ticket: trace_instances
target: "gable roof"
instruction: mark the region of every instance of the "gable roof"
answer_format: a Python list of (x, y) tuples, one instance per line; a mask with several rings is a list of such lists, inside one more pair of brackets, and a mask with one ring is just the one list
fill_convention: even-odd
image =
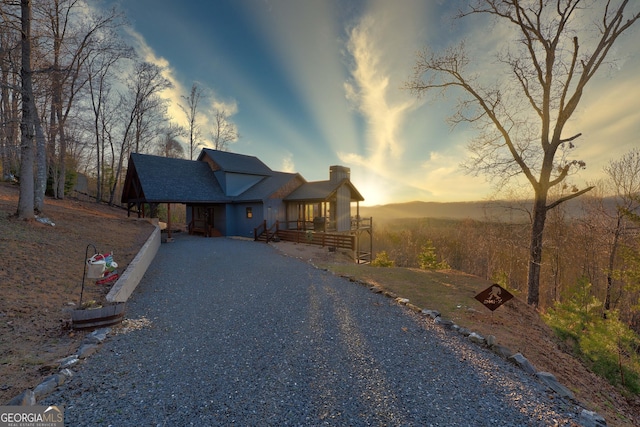
[(211, 149), (207, 148), (204, 148), (199, 155), (197, 160), (201, 161), (206, 154), (219, 168), (225, 172), (270, 176), (273, 172), (269, 167), (256, 157), (252, 156)]
[(298, 173), (289, 173), (272, 171), (270, 176), (263, 179), (258, 183), (233, 199), (237, 201), (246, 201), (263, 200), (282, 188), (297, 176), (304, 180)]
[(364, 198), (347, 178), (337, 183), (331, 180), (310, 182), (305, 183), (299, 187), (286, 197), (283, 199), (287, 201), (299, 201), (318, 202), (325, 201), (332, 197), (342, 185), (348, 186), (351, 194), (351, 201), (363, 201)]
[[(364, 199), (348, 178), (339, 181), (331, 180), (326, 181), (306, 182), (300, 174), (273, 171), (256, 157), (203, 148), (197, 161), (134, 153), (130, 155), (127, 173), (121, 199), (121, 203), (220, 203), (259, 202), (273, 196), (279, 198), (290, 191), (282, 200), (287, 201), (321, 202), (330, 200), (344, 184), (350, 192), (350, 201), (363, 201)], [(221, 185), (223, 177), (217, 175), (226, 173), (252, 175), (256, 178), (253, 185), (240, 194), (233, 196), (227, 195)]]
[(151, 203), (170, 203), (177, 202), (181, 203), (198, 202), (226, 202), (230, 200), (224, 193), (208, 164), (203, 162), (132, 153), (130, 156), (125, 185), (121, 199), (123, 203), (128, 201), (135, 200)]

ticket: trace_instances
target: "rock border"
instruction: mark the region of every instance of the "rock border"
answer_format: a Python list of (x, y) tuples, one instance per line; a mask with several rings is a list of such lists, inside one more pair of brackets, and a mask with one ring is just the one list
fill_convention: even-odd
[(37, 401), (49, 395), (60, 386), (73, 377), (73, 372), (69, 369), (88, 357), (95, 353), (106, 339), (111, 330), (110, 328), (101, 328), (93, 331), (84, 338), (76, 353), (62, 359), (56, 360), (58, 372), (46, 378), (32, 390), (28, 389), (7, 402), (6, 406), (33, 406), (37, 404)]
[[(499, 356), (514, 364), (527, 373), (535, 377), (561, 398), (568, 400), (582, 408), (578, 421), (582, 427), (606, 427), (607, 423), (603, 416), (593, 411), (586, 410), (575, 398), (574, 394), (566, 387), (560, 383), (552, 373), (537, 370), (522, 353), (515, 353), (505, 346), (498, 344), (495, 337), (491, 335), (484, 337), (477, 333), (455, 324), (452, 320), (442, 318), (441, 313), (436, 310), (421, 308), (411, 303), (409, 299), (401, 297), (394, 293), (384, 289), (380, 286), (356, 279), (349, 275), (338, 274), (338, 276), (345, 278), (352, 282), (369, 288), (372, 292), (381, 294), (396, 301), (397, 303), (406, 307), (445, 329), (457, 332), (479, 346), (487, 348)], [(326, 271), (332, 272), (325, 268), (320, 268)]]

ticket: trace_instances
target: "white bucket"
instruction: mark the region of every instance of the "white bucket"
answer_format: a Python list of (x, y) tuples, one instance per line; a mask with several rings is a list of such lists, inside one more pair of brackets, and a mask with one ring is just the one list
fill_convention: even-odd
[(87, 259), (87, 278), (100, 278), (103, 276), (106, 266), (105, 259), (99, 260), (95, 260), (92, 258), (89, 259)]

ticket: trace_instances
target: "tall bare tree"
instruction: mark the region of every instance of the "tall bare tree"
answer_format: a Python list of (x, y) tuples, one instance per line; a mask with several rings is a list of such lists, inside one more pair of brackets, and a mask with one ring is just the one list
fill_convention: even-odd
[[(513, 45), (517, 53), (508, 52), (498, 57), (498, 63), (505, 65), (511, 77), (509, 82), (500, 81), (494, 84), (483, 83), (469, 72), (470, 61), (463, 43), (438, 55), (425, 51), (418, 55), (414, 76), (405, 86), (419, 96), (431, 91), (462, 90), (463, 97), (452, 119), (454, 123), (472, 123), (480, 128), (480, 137), (470, 144), (472, 155), (471, 167), (477, 172), (500, 176), (504, 179), (518, 175), (524, 176), (531, 185), (534, 195), (530, 241), (527, 303), (538, 307), (544, 231), (548, 211), (560, 204), (587, 192), (592, 188), (575, 189), (572, 193), (553, 200), (548, 197), (550, 189), (563, 183), (570, 174), (586, 166), (582, 160), (570, 160), (567, 154), (581, 134), (566, 135), (565, 127), (575, 112), (589, 83), (603, 63), (618, 38), (640, 18), (639, 12), (626, 13), (629, 0), (584, 3), (580, 0), (477, 0), (459, 17), (486, 14), (507, 25), (519, 34)], [(578, 35), (584, 22), (580, 17), (593, 10), (598, 7), (601, 18), (597, 27), (599, 34), (593, 44), (587, 40), (587, 49), (581, 46)]]
[[(110, 96), (112, 84), (115, 79), (114, 74), (120, 71), (117, 66), (121, 60), (134, 57), (132, 49), (122, 44), (114, 32), (110, 32), (110, 37), (103, 38), (95, 47), (85, 64), (88, 81), (89, 96), (93, 117), (93, 130), (95, 142), (96, 175), (97, 183), (96, 201), (100, 202), (103, 196), (102, 192), (105, 185), (105, 179), (104, 172), (106, 167), (105, 151), (112, 123), (111, 119), (114, 115), (109, 107)], [(112, 154), (111, 161), (115, 159)]]
[(127, 85), (129, 91), (122, 97), (122, 112), (127, 115), (123, 117), (124, 127), (122, 133), (120, 146), (117, 154), (118, 158), (114, 180), (112, 184), (109, 201), (110, 206), (114, 203), (115, 195), (124, 161), (132, 151), (137, 153), (146, 132), (151, 130), (146, 124), (149, 117), (161, 110), (166, 110), (166, 101), (158, 95), (164, 90), (171, 87), (171, 82), (164, 77), (161, 68), (151, 63), (142, 62), (137, 64)]
[(185, 134), (185, 130), (181, 127), (171, 124), (164, 130), (164, 135), (157, 149), (158, 154), (165, 157), (176, 158), (184, 158), (184, 148), (177, 138)]
[(21, 42), (22, 46), (21, 67), (21, 89), (22, 117), (20, 127), (21, 133), (20, 189), (17, 216), (22, 219), (30, 219), (34, 217), (34, 155), (34, 126), (32, 114), (34, 110), (32, 107), (33, 101), (31, 58), (31, 0), (21, 0)]
[[(48, 24), (49, 36), (51, 40), (50, 74), (51, 94), (50, 128), (52, 143), (51, 152), (52, 174), (54, 185), (54, 197), (63, 199), (66, 172), (67, 142), (65, 135), (65, 125), (72, 110), (76, 97), (88, 81), (84, 65), (94, 51), (95, 45), (104, 35), (102, 31), (118, 24), (119, 13), (114, 9), (102, 14), (77, 15), (84, 11), (80, 0), (55, 0), (43, 3), (40, 12)], [(57, 153), (55, 143), (57, 139)]]
[(0, 14), (2, 19), (0, 23), (0, 167), (2, 174), (0, 178), (5, 179), (17, 171), (19, 166), (20, 114), (19, 96), (15, 95), (20, 92), (20, 60), (21, 42), (20, 3), (16, 1), (14, 4), (6, 3), (0, 3)]
[(198, 145), (197, 141), (200, 135), (199, 128), (197, 121), (198, 105), (203, 91), (198, 87), (196, 83), (193, 83), (189, 96), (182, 96), (186, 103), (186, 105), (178, 104), (185, 114), (188, 122), (189, 146), (189, 158), (192, 160)]
[(229, 143), (237, 141), (240, 136), (237, 129), (237, 126), (229, 120), (229, 116), (225, 109), (219, 109), (221, 110), (216, 110), (211, 134), (215, 150), (227, 151)]
[(630, 151), (618, 160), (611, 161), (604, 169), (607, 174), (612, 185), (615, 196), (616, 204), (616, 208), (611, 221), (613, 225), (608, 231), (610, 236), (608, 268), (607, 271), (607, 282), (604, 305), (605, 310), (611, 309), (611, 295), (616, 257), (620, 245), (620, 241), (624, 236), (629, 226), (626, 212), (636, 212), (640, 206), (640, 149), (637, 148)]

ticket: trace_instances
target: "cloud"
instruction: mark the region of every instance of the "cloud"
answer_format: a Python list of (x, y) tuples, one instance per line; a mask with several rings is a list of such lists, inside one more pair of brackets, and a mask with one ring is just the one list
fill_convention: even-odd
[[(341, 29), (337, 17), (338, 12), (335, 8), (342, 6), (326, 1), (301, 2), (297, 1), (273, 1), (262, 7), (253, 7), (249, 12), (270, 50), (269, 55), (277, 64), (278, 71), (286, 74), (286, 86), (283, 90), (291, 90), (295, 102), (300, 106), (298, 126), (303, 123), (308, 127), (307, 133), (319, 133), (323, 140), (322, 145), (327, 148), (350, 147), (356, 148), (359, 140), (358, 131), (355, 121), (348, 112), (348, 106), (342, 90), (342, 84), (346, 75), (342, 60), (340, 33)], [(310, 147), (309, 153), (317, 153), (318, 147)], [(282, 119), (292, 120), (291, 116)]]
[(287, 152), (283, 158), (282, 161), (281, 167), (280, 171), (292, 173), (296, 172), (292, 153), (288, 152)]
[(176, 73), (167, 59), (157, 55), (153, 49), (147, 42), (143, 36), (132, 27), (126, 27), (125, 29), (129, 37), (130, 42), (142, 60), (155, 65), (161, 68), (163, 77), (171, 83), (171, 87), (162, 91), (160, 96), (168, 101), (168, 114), (172, 121), (178, 125), (186, 128), (188, 125), (188, 121), (179, 105), (185, 101), (180, 97), (187, 91), (176, 77)]
[(389, 100), (392, 89), (389, 76), (381, 65), (381, 53), (376, 45), (373, 35), (373, 30), (377, 24), (372, 16), (366, 16), (351, 30), (347, 48), (352, 58), (353, 64), (351, 72), (352, 78), (344, 84), (346, 96), (363, 116), (367, 124), (367, 139), (369, 158), (372, 167), (381, 166), (386, 160), (388, 156), (398, 158), (402, 155), (403, 147), (399, 137), (399, 130), (406, 114), (416, 102), (412, 101), (393, 102)]
[(204, 146), (210, 146), (209, 135), (213, 124), (216, 111), (225, 111), (230, 118), (239, 112), (238, 102), (234, 99), (223, 99), (217, 95), (215, 91), (201, 82), (189, 82), (186, 86), (179, 80), (177, 71), (166, 58), (157, 55), (155, 51), (147, 42), (143, 36), (130, 26), (126, 29), (134, 48), (138, 53), (142, 60), (158, 66), (163, 70), (162, 75), (171, 83), (171, 87), (162, 91), (160, 95), (168, 101), (168, 116), (172, 122), (187, 129), (189, 125), (188, 120), (181, 106), (187, 107), (187, 101), (183, 96), (189, 96), (192, 84), (196, 84), (201, 92), (201, 96), (198, 105), (197, 123), (200, 129), (201, 137)]

